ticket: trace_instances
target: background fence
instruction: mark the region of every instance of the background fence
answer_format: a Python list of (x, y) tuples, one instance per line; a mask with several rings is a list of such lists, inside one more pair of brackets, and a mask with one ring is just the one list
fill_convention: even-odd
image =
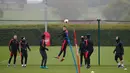
[[(48, 31), (51, 35), (51, 41), (52, 45), (60, 45), (61, 42), (57, 42), (56, 40), (60, 41), (57, 36), (59, 31), (61, 33), (63, 24), (66, 25), (69, 31), (69, 34), (70, 38), (73, 38), (73, 29), (75, 29), (77, 33), (77, 37), (78, 41), (80, 40), (80, 36), (82, 35), (86, 35), (88, 33), (92, 35), (92, 40), (94, 41), (94, 45), (97, 46), (98, 44), (98, 30), (100, 30), (100, 40), (101, 46), (113, 46), (115, 42), (115, 37), (119, 35), (124, 43), (124, 45), (128, 46), (129, 44), (129, 40), (130, 40), (129, 36), (130, 30), (130, 25), (128, 21), (112, 21), (104, 20), (100, 21), (100, 28), (98, 28), (98, 21), (96, 20), (70, 20), (68, 24), (63, 23), (63, 20), (48, 20)], [(7, 45), (7, 43), (11, 37), (15, 34), (17, 34), (19, 37), (20, 39), (20, 36), (26, 36), (31, 45), (38, 45), (38, 42), (40, 38), (41, 33), (43, 33), (45, 29), (44, 26), (44, 21), (42, 20), (10, 20), (0, 20), (1, 27), (0, 30), (1, 38), (4, 38), (0, 40), (4, 42), (1, 42), (0, 45)], [(13, 25), (10, 25), (8, 24), (12, 24)], [(18, 24), (20, 25), (17, 25)]]

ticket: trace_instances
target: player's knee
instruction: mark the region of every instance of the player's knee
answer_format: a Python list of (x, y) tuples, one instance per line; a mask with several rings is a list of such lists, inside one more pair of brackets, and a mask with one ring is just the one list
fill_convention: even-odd
[(123, 59), (124, 58), (120, 57), (120, 61), (123, 61)]
[(47, 56), (45, 56), (45, 59), (47, 59)]
[(16, 61), (16, 58), (13, 59)]
[(28, 55), (26, 55), (26, 58), (28, 58)]
[(115, 58), (115, 62), (116, 61), (119, 59)]

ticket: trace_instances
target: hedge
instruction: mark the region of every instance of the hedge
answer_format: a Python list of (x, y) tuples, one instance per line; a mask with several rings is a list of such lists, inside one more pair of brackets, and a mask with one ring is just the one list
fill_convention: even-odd
[[(14, 28), (6, 28), (0, 29), (0, 45), (8, 45), (9, 40), (10, 40), (15, 33), (16, 35), (17, 33), (19, 40), (21, 36), (25, 36), (30, 44), (31, 45), (39, 45), (39, 42), (41, 33), (45, 32), (44, 31), (44, 27), (42, 28), (35, 28), (27, 29), (27, 27), (25, 28), (20, 29)], [(124, 45), (129, 46), (130, 44), (129, 42), (130, 38), (129, 39), (130, 34), (130, 30), (128, 29), (121, 29), (123, 30), (118, 29), (114, 29), (110, 30), (106, 29), (101, 29), (101, 46), (111, 46), (115, 44), (115, 38), (117, 35), (120, 36), (122, 41), (123, 41)], [(77, 34), (78, 44), (80, 41), (80, 36), (82, 35), (86, 35), (87, 33), (91, 34), (92, 38), (93, 41), (95, 46), (97, 46), (98, 42), (97, 44), (98, 38), (98, 33), (97, 29), (75, 29)], [(48, 27), (48, 31), (51, 35), (51, 45), (61, 45), (61, 41), (62, 42), (60, 38), (58, 37), (57, 36), (58, 32), (62, 31), (62, 28), (58, 27), (59, 28), (53, 27)], [(73, 45), (73, 29), (70, 29), (69, 27), (69, 36), (71, 40), (71, 41)]]

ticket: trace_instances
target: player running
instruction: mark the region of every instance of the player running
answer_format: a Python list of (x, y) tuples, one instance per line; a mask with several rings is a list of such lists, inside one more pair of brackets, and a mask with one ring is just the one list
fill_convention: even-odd
[(91, 67), (90, 62), (90, 58), (94, 50), (93, 46), (93, 42), (92, 42), (90, 34), (87, 34), (85, 42), (86, 42), (86, 46), (87, 54), (86, 52), (87, 57), (86, 62), (87, 60), (86, 64), (87, 64), (86, 68), (89, 69)]
[[(122, 42), (121, 42), (119, 37), (117, 35), (116, 40), (116, 44), (117, 42), (115, 50), (113, 52), (115, 55), (115, 60), (118, 64), (118, 68), (124, 68), (123, 60), (124, 50)], [(118, 59), (119, 57), (120, 61), (119, 63)]]
[(84, 38), (84, 36), (81, 36), (81, 39), (79, 47), (80, 59), (80, 65), (82, 68), (82, 64), (83, 58), (84, 56), (85, 66), (86, 64), (86, 59), (85, 54), (86, 50), (86, 46)]
[(58, 59), (59, 59), (61, 54), (62, 54), (63, 51), (63, 56), (61, 60), (61, 62), (65, 60), (66, 50), (68, 44), (67, 39), (68, 35), (68, 31), (66, 27), (67, 26), (63, 26), (63, 32), (58, 36), (62, 36), (63, 40), (62, 42), (62, 46), (60, 51), (57, 57), (54, 57)]
[[(21, 63), (22, 67), (26, 67), (28, 55), (27, 48), (28, 48), (30, 52), (31, 50), (29, 46), (28, 42), (27, 42), (25, 37), (21, 37), (20, 45), (21, 51)], [(25, 59), (25, 61), (23, 60)], [(24, 64), (23, 62), (24, 61)]]
[(14, 57), (14, 62), (13, 63), (15, 68), (16, 64), (15, 66), (16, 63), (17, 51), (20, 53), (19, 47), (19, 43), (17, 39), (17, 35), (14, 35), (12, 39), (9, 41), (9, 45), (10, 57), (8, 63), (8, 68), (10, 66), (10, 62), (11, 62), (13, 55)]
[(46, 66), (47, 61), (47, 57), (46, 50), (48, 51), (48, 49), (46, 47), (45, 39), (45, 35), (43, 33), (42, 38), (40, 41), (40, 53), (42, 57), (41, 65), (40, 68), (47, 69), (49, 68)]

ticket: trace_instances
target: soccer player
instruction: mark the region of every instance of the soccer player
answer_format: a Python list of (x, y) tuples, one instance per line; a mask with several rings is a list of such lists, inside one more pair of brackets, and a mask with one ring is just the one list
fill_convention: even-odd
[(84, 38), (84, 36), (81, 36), (81, 39), (79, 47), (80, 59), (80, 65), (82, 68), (82, 64), (83, 58), (84, 56), (85, 66), (86, 64), (86, 59), (85, 54), (86, 50), (86, 46)]
[(11, 62), (13, 55), (14, 57), (14, 62), (13, 63), (15, 68), (16, 64), (15, 66), (16, 62), (17, 52), (21, 53), (20, 52), (19, 47), (19, 43), (17, 39), (17, 35), (14, 35), (12, 39), (9, 41), (9, 45), (10, 57), (8, 63), (8, 68), (10, 66), (10, 62)]
[[(28, 48), (30, 52), (31, 50), (29, 46), (28, 42), (27, 42), (25, 37), (21, 37), (20, 45), (21, 51), (21, 61), (22, 67), (26, 67), (28, 55), (27, 51), (27, 47)], [(24, 63), (23, 64), (23, 59), (25, 59)]]
[(47, 57), (46, 50), (48, 51), (48, 48), (46, 48), (45, 37), (44, 33), (42, 36), (42, 39), (40, 41), (40, 53), (42, 57), (41, 65), (40, 68), (47, 69), (49, 68), (46, 66), (47, 61)]
[(60, 51), (57, 57), (54, 57), (58, 59), (59, 59), (61, 54), (62, 54), (63, 51), (63, 56), (61, 60), (61, 62), (64, 61), (66, 53), (66, 50), (68, 43), (67, 39), (68, 35), (68, 31), (66, 27), (67, 26), (63, 26), (63, 30), (62, 33), (58, 36), (62, 36), (63, 40), (62, 42), (62, 46)]
[(85, 42), (86, 42), (86, 48), (88, 55), (87, 53), (87, 58), (86, 62), (87, 60), (86, 64), (88, 65), (85, 67), (89, 69), (91, 67), (90, 62), (90, 58), (94, 50), (93, 45), (93, 43), (91, 39), (91, 35), (89, 34), (87, 34)]
[[(123, 68), (124, 67), (123, 60), (124, 50), (122, 42), (121, 42), (119, 37), (117, 35), (116, 40), (116, 44), (117, 42), (115, 50), (113, 52), (115, 55), (115, 60), (118, 64), (118, 68)], [(118, 59), (119, 57), (120, 61), (119, 63)]]

